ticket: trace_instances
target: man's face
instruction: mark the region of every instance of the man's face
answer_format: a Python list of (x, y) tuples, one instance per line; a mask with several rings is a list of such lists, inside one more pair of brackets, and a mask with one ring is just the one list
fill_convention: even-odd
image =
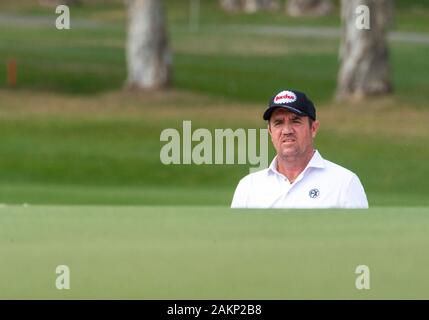
[(315, 138), (319, 125), (319, 121), (313, 121), (311, 127), (310, 125), (308, 117), (301, 117), (294, 113), (282, 108), (277, 108), (272, 114), (269, 122), (268, 127), (274, 147), (276, 150), (278, 155), (283, 158), (295, 158), (308, 155), (313, 149), (313, 139)]

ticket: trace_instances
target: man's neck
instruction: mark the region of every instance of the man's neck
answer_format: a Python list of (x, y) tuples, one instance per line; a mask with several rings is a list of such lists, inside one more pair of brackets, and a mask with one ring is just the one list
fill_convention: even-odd
[(316, 151), (313, 148), (312, 151), (302, 157), (287, 158), (283, 158), (277, 155), (277, 168), (278, 172), (286, 176), (290, 183), (293, 183), (299, 175), (307, 166)]

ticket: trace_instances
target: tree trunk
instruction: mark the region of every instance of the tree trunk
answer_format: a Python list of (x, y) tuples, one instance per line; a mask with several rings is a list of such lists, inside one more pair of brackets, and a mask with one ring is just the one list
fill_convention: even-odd
[[(393, 0), (342, 0), (341, 14), (343, 22), (343, 28), (342, 41), (340, 49), (340, 56), (341, 64), (338, 76), (337, 93), (337, 99), (359, 99), (371, 95), (384, 94), (392, 91), (391, 74), (387, 41), (387, 28), (392, 19), (393, 13)], [(358, 5), (366, 5), (369, 9), (370, 24), (368, 29), (361, 29), (357, 28), (356, 23), (357, 16), (356, 9)]]
[(127, 0), (128, 17), (127, 58), (128, 75), (127, 84), (129, 88), (149, 90), (162, 88), (167, 86), (170, 80), (171, 66), (171, 55), (168, 44), (166, 24), (163, 10), (161, 0)]
[(220, 4), (222, 9), (229, 12), (234, 12), (243, 11), (247, 13), (252, 13), (260, 11), (270, 11), (279, 9), (280, 5), (279, 4), (279, 0), (220, 0)]
[(277, 0), (245, 0), (244, 3), (243, 8), (246, 13), (252, 13), (260, 11), (271, 11), (279, 9), (279, 1)]
[(242, 0), (220, 0), (220, 5), (223, 10), (229, 12), (236, 12), (241, 11), (242, 7)]
[(331, 0), (289, 0), (286, 5), (286, 9), (287, 13), (291, 16), (297, 17), (304, 16), (322, 16), (327, 15), (332, 12), (333, 7)]

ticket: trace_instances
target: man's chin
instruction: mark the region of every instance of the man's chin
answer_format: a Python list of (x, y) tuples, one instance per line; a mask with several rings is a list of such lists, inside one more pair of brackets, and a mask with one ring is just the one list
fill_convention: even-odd
[(294, 148), (286, 148), (282, 149), (279, 155), (281, 156), (279, 157), (285, 158), (296, 157), (298, 153), (296, 149)]

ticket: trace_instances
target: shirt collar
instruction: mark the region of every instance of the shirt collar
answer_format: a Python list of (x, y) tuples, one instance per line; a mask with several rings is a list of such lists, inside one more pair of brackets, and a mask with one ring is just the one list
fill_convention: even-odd
[[(323, 168), (325, 167), (324, 162), (324, 160), (318, 151), (316, 149), (312, 157), (306, 167), (303, 171), (304, 172), (309, 168), (311, 167), (316, 168)], [(276, 155), (272, 161), (268, 169), (268, 173), (270, 174), (274, 173), (275, 174), (280, 174), (277, 169), (277, 160), (278, 156)]]

